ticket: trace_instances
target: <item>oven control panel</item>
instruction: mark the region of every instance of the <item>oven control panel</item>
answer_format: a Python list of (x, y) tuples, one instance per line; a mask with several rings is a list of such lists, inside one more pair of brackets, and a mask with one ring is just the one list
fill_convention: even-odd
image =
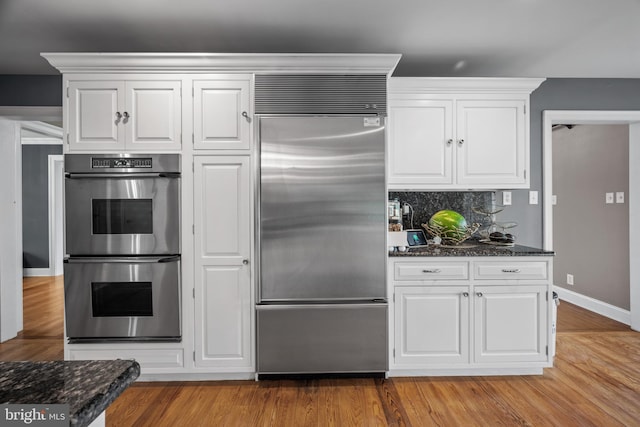
[(152, 158), (92, 158), (92, 169), (120, 169), (143, 168), (152, 168)]

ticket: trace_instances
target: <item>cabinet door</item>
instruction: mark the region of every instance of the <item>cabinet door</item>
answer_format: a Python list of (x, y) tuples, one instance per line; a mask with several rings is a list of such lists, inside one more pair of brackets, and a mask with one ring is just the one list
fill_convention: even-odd
[(124, 127), (126, 134), (126, 149), (145, 151), (160, 149), (181, 149), (181, 81), (132, 81), (126, 83), (126, 111), (128, 117), (123, 118)]
[(89, 150), (124, 150), (124, 130), (121, 116), (124, 111), (124, 81), (70, 81), (68, 89), (68, 142), (70, 151)]
[(253, 308), (251, 296), (251, 272), (249, 263), (251, 226), (249, 156), (209, 157), (195, 157), (194, 171), (195, 259), (195, 339), (196, 365), (237, 371), (242, 368), (253, 369), (252, 324)]
[(404, 368), (412, 367), (419, 368), (427, 367), (431, 364), (448, 364), (469, 363), (469, 286), (450, 286), (416, 287), (395, 287), (395, 365)]
[(250, 105), (250, 80), (222, 80), (194, 81), (194, 149), (249, 149), (251, 137), (251, 121), (252, 113)]
[(498, 362), (547, 361), (547, 316), (548, 302), (546, 298), (547, 286), (527, 286), (476, 286), (474, 290), (474, 317), (475, 323), (474, 340), (474, 354), (476, 362)]
[(457, 184), (474, 188), (523, 188), (528, 186), (525, 169), (528, 157), (525, 116), (525, 100), (458, 100), (456, 112), (456, 165)]
[(388, 176), (389, 188), (406, 189), (419, 189), (429, 185), (438, 184), (452, 184), (453, 180), (452, 167), (453, 139), (453, 105), (452, 101), (442, 100), (413, 100), (411, 101), (394, 101), (389, 108), (389, 123)]

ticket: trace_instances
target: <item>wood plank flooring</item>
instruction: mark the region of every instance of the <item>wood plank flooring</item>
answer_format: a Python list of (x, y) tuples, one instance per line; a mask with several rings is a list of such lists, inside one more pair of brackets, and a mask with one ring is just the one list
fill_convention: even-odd
[[(640, 426), (640, 334), (619, 323), (562, 301), (559, 308), (557, 350), (554, 368), (546, 369), (542, 376), (468, 377), (427, 377), (380, 379), (325, 379), (248, 381), (135, 383), (107, 409), (107, 426), (428, 426)], [(0, 345), (0, 360), (50, 360), (62, 358), (62, 281), (31, 282), (29, 278), (25, 284), (25, 330), (19, 337)]]

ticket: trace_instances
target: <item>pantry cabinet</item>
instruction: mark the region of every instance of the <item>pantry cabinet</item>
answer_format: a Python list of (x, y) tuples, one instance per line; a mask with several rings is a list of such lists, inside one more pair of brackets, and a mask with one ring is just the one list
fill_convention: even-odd
[(194, 156), (194, 197), (195, 281), (194, 296), (195, 306), (195, 367), (213, 367), (223, 371), (227, 369), (236, 372), (244, 370), (253, 371), (254, 351), (252, 333), (253, 314), (250, 253), (251, 249), (251, 196), (249, 156)]
[(390, 190), (476, 189), (527, 188), (529, 184), (529, 129), (528, 106), (530, 92), (541, 83), (542, 79), (443, 79), (421, 78), (391, 78), (389, 84), (388, 181)]
[(453, 259), (415, 258), (409, 259), (398, 257), (389, 260), (390, 292), (393, 296), (391, 323), (392, 347), (390, 370), (392, 375), (468, 375), (494, 373), (540, 372), (551, 363), (548, 346), (551, 335), (549, 319), (551, 307), (550, 258), (526, 257), (511, 259), (459, 258)]
[(179, 150), (181, 146), (182, 111), (181, 106), (181, 80), (137, 80), (133, 81), (117, 80), (69, 80), (67, 90), (66, 122), (68, 151), (126, 151)]

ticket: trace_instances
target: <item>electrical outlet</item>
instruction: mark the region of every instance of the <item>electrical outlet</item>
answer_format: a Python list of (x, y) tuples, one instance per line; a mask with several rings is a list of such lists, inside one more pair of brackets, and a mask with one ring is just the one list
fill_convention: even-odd
[(571, 274), (567, 274), (567, 284), (570, 285), (574, 285), (574, 276)]
[(552, 195), (551, 200), (552, 205), (557, 205), (557, 195)]
[(512, 204), (512, 193), (509, 191), (503, 191), (502, 196), (502, 204), (506, 206)]
[(608, 204), (613, 204), (614, 202), (614, 193), (612, 192), (607, 192), (605, 195), (605, 203)]
[(529, 194), (529, 204), (533, 205), (537, 205), (538, 203), (538, 191), (530, 191)]
[(624, 201), (625, 197), (624, 196), (624, 192), (616, 192), (615, 197), (616, 203), (620, 204), (625, 202)]

